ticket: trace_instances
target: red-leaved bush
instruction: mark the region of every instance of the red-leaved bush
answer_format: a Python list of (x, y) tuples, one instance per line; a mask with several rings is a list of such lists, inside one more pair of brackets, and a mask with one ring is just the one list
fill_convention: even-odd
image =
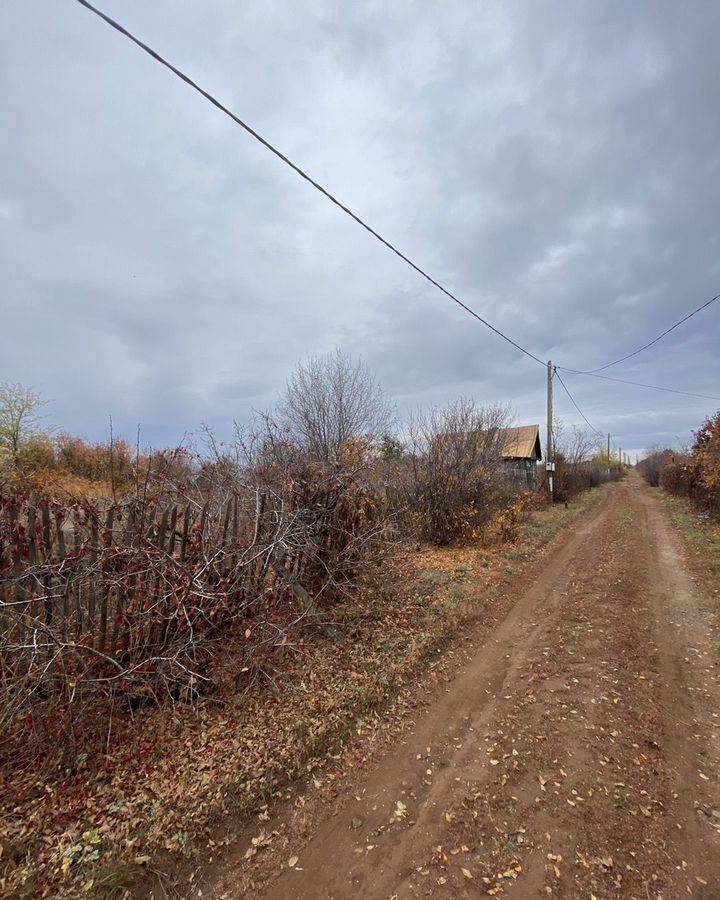
[(689, 452), (677, 453), (668, 450), (657, 451), (641, 464), (641, 469), (650, 483), (658, 483), (670, 493), (687, 498), (696, 508), (720, 517), (720, 410), (715, 415), (708, 418), (694, 434), (694, 442)]

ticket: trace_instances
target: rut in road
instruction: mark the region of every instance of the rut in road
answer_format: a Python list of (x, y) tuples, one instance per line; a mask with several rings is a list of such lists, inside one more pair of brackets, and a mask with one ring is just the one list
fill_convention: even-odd
[(507, 897), (609, 898), (720, 898), (720, 793), (719, 788), (720, 684), (716, 635), (712, 635), (656, 496), (635, 477), (612, 488), (549, 559), (506, 617), (432, 706), (373, 771), (360, 774), (351, 793), (319, 825), (273, 882), (255, 890), (237, 874), (242, 862), (223, 870), (203, 892), (205, 898), (263, 897), (269, 900), (318, 900), (322, 898)]

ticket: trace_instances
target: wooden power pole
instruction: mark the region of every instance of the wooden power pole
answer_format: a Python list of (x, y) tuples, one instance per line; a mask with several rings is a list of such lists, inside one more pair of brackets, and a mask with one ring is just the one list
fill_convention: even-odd
[(553, 367), (550, 359), (547, 364), (547, 428), (546, 451), (546, 472), (550, 501), (552, 502), (554, 498), (553, 473), (554, 473), (554, 452), (552, 428), (553, 424)]
[(610, 464), (611, 463), (610, 452), (611, 436), (608, 432), (607, 439), (607, 473), (609, 477), (611, 469)]

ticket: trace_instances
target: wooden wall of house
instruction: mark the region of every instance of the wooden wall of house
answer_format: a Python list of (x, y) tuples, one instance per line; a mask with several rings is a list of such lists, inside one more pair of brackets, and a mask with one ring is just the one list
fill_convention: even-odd
[(539, 479), (538, 466), (536, 460), (520, 458), (522, 459), (508, 459), (504, 461), (504, 466), (507, 476), (518, 490), (537, 490)]

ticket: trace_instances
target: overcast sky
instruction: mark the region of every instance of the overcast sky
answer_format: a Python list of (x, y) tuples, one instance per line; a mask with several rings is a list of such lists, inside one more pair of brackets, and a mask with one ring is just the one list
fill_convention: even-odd
[[(720, 3), (709, 2), (362, 2), (98, 1), (104, 9), (191, 75), (482, 315), (540, 357), (574, 368), (595, 367), (629, 352), (720, 290), (720, 54)], [(1, 280), (0, 379), (33, 385), (50, 401), (49, 419), (71, 432), (104, 439), (111, 414), (116, 431), (131, 438), (140, 422), (145, 444), (172, 444), (204, 420), (222, 430), (272, 401), (298, 359), (339, 347), (368, 361), (402, 410), (464, 394), (513, 405), (519, 423), (545, 421), (545, 372), (451, 303), (213, 107), (73, 0), (17, 0), (0, 5), (0, 266)], [(592, 424), (627, 449), (680, 443), (719, 403), (566, 375), (565, 381)], [(605, 374), (720, 396), (720, 300), (647, 352)], [(556, 410), (569, 424), (581, 419), (559, 389)]]

